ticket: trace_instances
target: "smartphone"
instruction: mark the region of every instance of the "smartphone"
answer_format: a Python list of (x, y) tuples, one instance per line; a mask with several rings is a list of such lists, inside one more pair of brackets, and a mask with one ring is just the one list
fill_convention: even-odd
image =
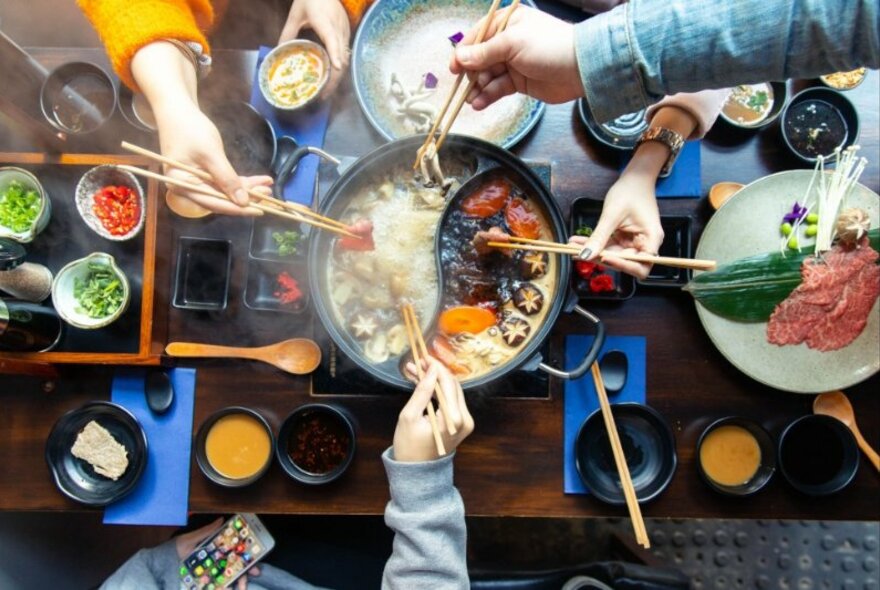
[(214, 590), (230, 586), (250, 568), (274, 548), (275, 541), (255, 514), (241, 513), (230, 518), (225, 524), (202, 541), (191, 554), (181, 561), (179, 569), (182, 590)]

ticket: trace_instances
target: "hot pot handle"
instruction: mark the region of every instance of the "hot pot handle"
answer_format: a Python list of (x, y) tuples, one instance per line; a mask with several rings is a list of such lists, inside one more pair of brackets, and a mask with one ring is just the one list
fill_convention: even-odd
[(593, 322), (596, 327), (596, 331), (593, 343), (584, 358), (578, 366), (572, 370), (568, 371), (557, 369), (543, 362), (538, 365), (540, 369), (553, 376), (570, 380), (577, 379), (585, 374), (596, 360), (605, 340), (605, 330), (603, 322), (596, 316), (590, 312), (575, 304), (573, 311)]
[(338, 166), (340, 164), (340, 160), (330, 154), (319, 148), (308, 146), (301, 146), (294, 150), (280, 166), (274, 183), (273, 192), (273, 196), (278, 199), (284, 200), (283, 191), (289, 177), (293, 175), (301, 159), (310, 154), (312, 154), (329, 161)]

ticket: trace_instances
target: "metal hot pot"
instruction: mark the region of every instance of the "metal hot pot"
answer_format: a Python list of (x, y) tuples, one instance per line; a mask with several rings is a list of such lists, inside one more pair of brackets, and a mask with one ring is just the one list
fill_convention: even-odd
[[(576, 304), (576, 298), (568, 286), (572, 262), (568, 256), (560, 256), (556, 265), (555, 291), (545, 304), (550, 306), (544, 319), (531, 339), (511, 359), (479, 377), (461, 380), (465, 389), (476, 388), (497, 380), (515, 370), (541, 370), (566, 380), (582, 376), (595, 360), (604, 342), (604, 328), (600, 319)], [(498, 146), (473, 137), (449, 135), (440, 153), (441, 163), (450, 158), (472, 162), (473, 175), (498, 169), (527, 195), (533, 207), (541, 208), (550, 222), (554, 241), (565, 242), (567, 238), (563, 217), (550, 192), (536, 175), (522, 160)], [(397, 388), (411, 388), (411, 383), (400, 373), (400, 357), (390, 359), (380, 364), (374, 364), (364, 356), (360, 345), (339, 322), (333, 311), (328, 278), (329, 268), (327, 262), (333, 254), (335, 234), (321, 231), (312, 233), (308, 258), (310, 285), (314, 306), (325, 328), (340, 350), (374, 378)], [(354, 162), (331, 187), (321, 203), (320, 214), (339, 219), (349, 202), (364, 184), (412, 159), (425, 136), (412, 136), (385, 144)], [(540, 350), (562, 312), (579, 314), (593, 324), (595, 336), (592, 346), (577, 367), (566, 370), (552, 367), (543, 361)], [(450, 203), (463, 196), (458, 193), (448, 201), (437, 228), (442, 227), (451, 210)], [(438, 273), (441, 268), (438, 230), (435, 234), (435, 250)], [(439, 284), (441, 294), (444, 282), (441, 272)], [(439, 296), (434, 318), (439, 314)], [(462, 179), (463, 187), (468, 179)]]

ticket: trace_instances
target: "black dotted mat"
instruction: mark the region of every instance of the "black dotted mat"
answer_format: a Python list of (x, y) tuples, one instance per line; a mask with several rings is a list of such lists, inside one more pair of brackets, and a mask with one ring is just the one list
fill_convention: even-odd
[(666, 563), (677, 567), (690, 576), (695, 590), (739, 590), (743, 589), (776, 590), (880, 590), (880, 522), (853, 522), (679, 519), (673, 520), (647, 519), (653, 554)]

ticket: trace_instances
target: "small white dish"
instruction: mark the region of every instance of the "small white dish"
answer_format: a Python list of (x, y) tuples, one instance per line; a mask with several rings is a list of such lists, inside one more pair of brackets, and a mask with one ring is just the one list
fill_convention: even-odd
[[(83, 329), (96, 329), (104, 327), (116, 321), (128, 308), (131, 297), (130, 286), (126, 276), (117, 265), (113, 256), (109, 254), (100, 252), (95, 252), (83, 258), (70, 262), (56, 274), (52, 287), (52, 302), (59, 316), (66, 322), (72, 326)], [(123, 291), (123, 302), (115, 312), (107, 316), (99, 318), (94, 318), (81, 311), (79, 303), (74, 295), (74, 285), (77, 278), (84, 279), (89, 275), (89, 263), (98, 263), (108, 266), (120, 280)]]
[(28, 171), (17, 167), (0, 167), (0, 193), (4, 193), (12, 182), (17, 181), (26, 187), (33, 187), (38, 193), (41, 200), (40, 211), (30, 226), (27, 230), (18, 232), (10, 228), (0, 225), (0, 237), (7, 237), (21, 243), (30, 243), (47, 225), (51, 216), (51, 202), (42, 185), (36, 177)]
[[(102, 237), (112, 241), (124, 241), (129, 240), (138, 235), (144, 226), (146, 208), (143, 189), (135, 176), (131, 173), (111, 165), (101, 165), (87, 171), (77, 184), (75, 191), (75, 200), (78, 213), (89, 228)], [(105, 228), (101, 221), (93, 211), (94, 196), (103, 188), (110, 185), (119, 186), (125, 186), (132, 190), (138, 199), (140, 212), (138, 222), (127, 234), (115, 235)]]
[[(259, 67), (258, 82), (260, 90), (266, 101), (281, 113), (291, 113), (302, 109), (318, 100), (328, 80), (331, 66), (329, 57), (324, 47), (312, 41), (301, 39), (295, 39), (278, 45), (266, 55)], [(274, 94), (270, 86), (270, 76), (278, 61), (285, 59), (289, 54), (303, 50), (316, 52), (320, 58), (322, 67), (321, 77), (317, 82), (317, 89), (314, 94), (304, 101), (293, 105), (287, 104), (279, 100)]]

